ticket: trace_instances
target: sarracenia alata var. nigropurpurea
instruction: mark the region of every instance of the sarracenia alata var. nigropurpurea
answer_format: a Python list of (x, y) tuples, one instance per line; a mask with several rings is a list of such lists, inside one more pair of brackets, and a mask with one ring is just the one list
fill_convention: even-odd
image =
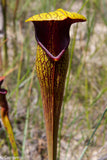
[(3, 77), (0, 77), (0, 100), (1, 114), (2, 121), (4, 126), (6, 130), (11, 144), (13, 152), (14, 157), (12, 158), (15, 160), (20, 160), (19, 157), (18, 151), (14, 136), (11, 124), (9, 118), (9, 113), (8, 104), (6, 98), (7, 90), (3, 88), (1, 88), (1, 86), (5, 78), (6, 77), (1, 76)]
[(58, 129), (60, 113), (63, 97), (64, 87), (67, 70), (68, 66), (69, 58), (68, 51), (68, 47), (70, 39), (69, 35), (69, 31), (71, 24), (78, 22), (82, 22), (87, 21), (85, 17), (77, 13), (71, 13), (62, 9), (55, 10), (57, 11), (47, 13), (43, 13), (33, 16), (27, 20), (26, 21), (26, 22), (30, 21), (33, 22), (35, 30), (35, 35), (38, 45), (37, 44), (36, 59), (36, 70), (38, 79), (40, 84), (42, 97), (44, 112), (46, 128), (47, 141), (48, 153), (48, 160), (56, 160), (57, 146), (57, 141)]

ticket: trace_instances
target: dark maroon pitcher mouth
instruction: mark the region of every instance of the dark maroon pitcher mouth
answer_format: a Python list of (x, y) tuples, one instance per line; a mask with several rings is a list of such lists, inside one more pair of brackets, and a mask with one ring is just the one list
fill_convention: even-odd
[(4, 94), (3, 95), (7, 94), (7, 90), (2, 88), (0, 88), (0, 94)]
[(35, 29), (35, 35), (37, 42), (47, 54), (49, 57), (55, 61), (58, 61), (64, 53), (68, 46), (70, 41), (69, 32), (69, 31), (71, 24), (78, 22), (82, 22), (86, 21), (86, 18), (83, 16), (77, 13), (72, 13), (64, 10), (60, 8), (61, 9), (57, 9), (55, 12), (41, 13), (37, 15), (31, 17), (25, 22), (31, 21), (33, 22)]
[(51, 58), (54, 60), (59, 60), (67, 48), (69, 44), (70, 40), (69, 33), (69, 29), (71, 24), (67, 18), (66, 20), (60, 21), (53, 21), (55, 20), (49, 21), (33, 21), (33, 22), (35, 29), (35, 36), (38, 43), (42, 48), (49, 56)]
[(0, 94), (4, 95), (7, 94), (7, 90), (3, 88), (1, 88), (1, 86), (5, 78), (6, 77), (0, 77)]

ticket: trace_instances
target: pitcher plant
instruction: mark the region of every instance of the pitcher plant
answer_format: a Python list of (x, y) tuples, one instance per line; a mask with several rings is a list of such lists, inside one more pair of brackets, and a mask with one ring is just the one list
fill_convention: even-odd
[(4, 126), (6, 130), (11, 144), (13, 152), (14, 157), (12, 158), (15, 160), (20, 160), (19, 157), (18, 151), (16, 143), (13, 132), (11, 124), (9, 118), (9, 110), (7, 100), (6, 98), (7, 90), (3, 88), (1, 88), (1, 86), (5, 78), (3, 75), (1, 78), (0, 76), (0, 100), (1, 114), (1, 118)]
[(61, 108), (63, 97), (64, 87), (66, 76), (69, 61), (68, 46), (70, 41), (69, 32), (70, 27), (73, 23), (86, 21), (85, 17), (77, 13), (73, 13), (66, 11), (62, 9), (57, 9), (56, 11), (47, 13), (43, 13), (36, 15), (35, 15), (30, 18), (26, 20), (26, 22), (30, 21), (33, 22), (35, 30), (35, 35), (37, 42), (36, 61), (35, 66), (36, 64), (36, 70), (40, 85), (44, 111), (45, 122), (46, 128), (47, 143), (48, 153), (48, 160), (56, 160), (57, 150), (57, 142), (58, 130), (59, 120)]

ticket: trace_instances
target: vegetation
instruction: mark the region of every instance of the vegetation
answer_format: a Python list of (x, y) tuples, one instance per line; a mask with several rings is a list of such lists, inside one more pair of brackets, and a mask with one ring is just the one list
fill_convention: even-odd
[[(58, 159), (61, 160), (81, 160), (79, 159), (88, 160), (98, 158), (106, 155), (105, 149), (107, 138), (107, 124), (106, 111), (107, 104), (106, 100), (107, 94), (107, 56), (106, 52), (107, 42), (107, 20), (106, 18), (107, 12), (106, 8), (107, 4), (106, 0), (82, 0), (78, 2), (77, 0), (57, 0), (27, 0), (17, 1), (10, 0), (7, 4), (5, 11), (5, 23), (4, 29), (5, 33), (4, 38), (0, 39), (0, 44), (1, 50), (0, 54), (2, 59), (2, 66), (0, 72), (0, 76), (7, 76), (3, 85), (8, 91), (7, 96), (9, 107), (9, 117), (11, 122), (19, 152), (19, 156), (29, 160), (30, 158), (39, 160), (43, 159), (43, 160), (47, 159), (46, 139), (44, 123), (43, 110), (41, 98), (39, 82), (36, 76), (35, 66), (36, 48), (33, 25), (24, 23), (26, 19), (38, 13), (52, 11), (58, 8), (62, 8), (69, 11), (78, 12), (87, 18), (87, 22), (82, 24), (77, 25), (73, 24), (70, 31), (71, 39), (69, 51), (70, 61), (66, 82), (61, 115), (60, 120), (60, 125), (58, 143)], [(0, 156), (5, 157), (12, 157), (11, 146), (9, 142), (8, 137), (1, 122), (0, 129)]]

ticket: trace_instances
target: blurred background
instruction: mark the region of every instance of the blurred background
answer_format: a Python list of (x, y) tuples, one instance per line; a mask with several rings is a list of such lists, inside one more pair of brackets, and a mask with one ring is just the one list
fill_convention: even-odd
[[(59, 8), (72, 12), (78, 12), (87, 18), (87, 22), (75, 24), (71, 25), (70, 34), (71, 39), (69, 47), (69, 52), (70, 60), (66, 83), (65, 86), (65, 91), (60, 121), (58, 143), (58, 160), (102, 160), (107, 159), (107, 116), (106, 112), (107, 102), (107, 0), (34, 0), (0, 0), (0, 76), (4, 75), (6, 78), (3, 86), (8, 90), (7, 97), (9, 105), (9, 115), (12, 125), (20, 155), (25, 160), (35, 160), (47, 160), (46, 137), (44, 122), (42, 102), (41, 97), (39, 83), (36, 74), (35, 68), (36, 46), (33, 23), (25, 23), (25, 20), (34, 15), (43, 12), (53, 11)], [(12, 157), (12, 152), (8, 137), (2, 124), (0, 116), (0, 157)], [(86, 146), (87, 146), (86, 152), (82, 152)], [(94, 135), (91, 139), (92, 134)]]

